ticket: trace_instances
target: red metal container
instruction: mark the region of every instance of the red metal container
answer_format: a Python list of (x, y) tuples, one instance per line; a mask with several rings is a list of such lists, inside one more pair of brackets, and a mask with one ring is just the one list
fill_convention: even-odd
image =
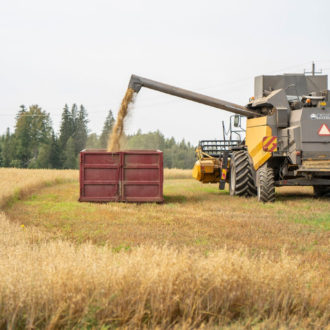
[(147, 150), (132, 150), (113, 153), (98, 149), (92, 150), (83, 150), (80, 154), (80, 201), (97, 202), (122, 201), (129, 202), (163, 202), (163, 154), (161, 151)]

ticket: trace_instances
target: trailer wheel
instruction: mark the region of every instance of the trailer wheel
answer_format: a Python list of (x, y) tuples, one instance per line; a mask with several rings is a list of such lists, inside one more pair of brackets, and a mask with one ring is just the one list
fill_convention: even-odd
[(259, 168), (257, 174), (258, 178), (257, 183), (257, 191), (258, 201), (263, 202), (274, 202), (275, 200), (275, 189), (274, 174), (274, 170), (266, 165), (265, 163), (265, 165)]
[(330, 197), (330, 186), (316, 185), (317, 186), (313, 186), (314, 192), (314, 196), (317, 197)]
[(230, 196), (243, 196), (247, 197), (256, 195), (256, 189), (253, 177), (252, 170), (248, 157), (247, 151), (243, 150), (235, 151), (231, 154), (230, 166)]

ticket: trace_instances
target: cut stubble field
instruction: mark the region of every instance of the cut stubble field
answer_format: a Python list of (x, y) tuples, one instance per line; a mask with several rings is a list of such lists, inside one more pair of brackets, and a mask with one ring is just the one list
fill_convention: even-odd
[(328, 234), (330, 223), (329, 201), (314, 199), (310, 188), (303, 188), (299, 195), (294, 195), (294, 189), (282, 189), (275, 204), (260, 204), (254, 199), (230, 197), (227, 191), (223, 192), (219, 191), (216, 185), (202, 185), (198, 182), (188, 179), (176, 179), (165, 182), (165, 204), (107, 203), (78, 203), (79, 184), (74, 182), (48, 187), (24, 200), (8, 210), (9, 217), (18, 223), (28, 226), (35, 226), (57, 238), (66, 239), (78, 243), (89, 241), (101, 245), (108, 244), (115, 248), (128, 248), (147, 243), (162, 245), (185, 246), (205, 252), (224, 247), (232, 249), (247, 247), (254, 253), (269, 251), (278, 255), (284, 247), (290, 254), (303, 254), (305, 258), (323, 258), (327, 254)]
[[(49, 327), (97, 327), (106, 326), (151, 327), (191, 327), (206, 326), (287, 328), (298, 327), (308, 328), (327, 327), (329, 320), (329, 259), (330, 199), (313, 199), (311, 188), (282, 188), (277, 190), (277, 201), (273, 204), (261, 204), (254, 199), (234, 198), (218, 190), (216, 185), (203, 185), (190, 179), (190, 171), (165, 170), (165, 204), (110, 203), (106, 204), (78, 203), (77, 172), (62, 171), (62, 179), (53, 172), (25, 172), (35, 176), (35, 184), (23, 184), (23, 176), (19, 187), (10, 189), (0, 197), (6, 213), (1, 218), (2, 227), (0, 260), (1, 326), (16, 327), (34, 326)], [(0, 169), (0, 175), (11, 187), (8, 170)]]

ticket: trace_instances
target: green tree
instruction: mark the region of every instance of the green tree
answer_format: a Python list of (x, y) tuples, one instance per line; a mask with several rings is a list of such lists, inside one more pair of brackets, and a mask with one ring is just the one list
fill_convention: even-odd
[(50, 167), (53, 168), (62, 168), (61, 155), (61, 149), (59, 139), (58, 139), (53, 131), (52, 133), (50, 145), (50, 154), (49, 159)]
[(96, 133), (91, 133), (90, 135), (89, 133), (86, 143), (86, 148), (89, 149), (96, 149), (101, 148), (100, 141)]
[(75, 153), (76, 155), (82, 150), (85, 148), (88, 135), (88, 126), (87, 128), (88, 121), (87, 116), (87, 112), (83, 105), (81, 105), (78, 114), (75, 109), (75, 112), (76, 116), (74, 119), (74, 130), (73, 137), (75, 145)]
[(72, 104), (71, 108), (71, 112), (70, 114), (72, 122), (72, 130), (74, 133), (76, 126), (75, 128), (76, 120), (76, 119), (78, 115), (78, 108), (77, 104), (73, 103), (75, 104)]
[(72, 117), (72, 111), (71, 113), (67, 104), (66, 103), (63, 109), (60, 130), (60, 135), (59, 140), (61, 149), (64, 151), (67, 142), (70, 137), (73, 136), (74, 130), (74, 121)]
[(110, 132), (111, 133), (115, 120), (113, 114), (111, 110), (109, 110), (108, 114), (104, 123), (102, 132), (100, 136), (100, 147), (104, 149), (107, 148), (108, 141), (109, 137)]
[(14, 151), (13, 137), (10, 132), (10, 130), (11, 129), (7, 128), (6, 133), (2, 138), (2, 153), (1, 151), (2, 157), (2, 166), (7, 167), (9, 167), (11, 162), (14, 157), (15, 149)]
[(16, 155), (15, 159), (19, 162), (19, 167), (28, 167), (31, 161), (35, 162), (38, 156), (40, 144), (46, 144), (49, 142), (51, 131), (51, 123), (49, 114), (44, 111), (37, 105), (30, 106), (28, 111), (22, 106), (16, 118), (15, 133)]
[(155, 132), (150, 132), (146, 134), (143, 134), (139, 132), (135, 135), (129, 137), (126, 146), (127, 149), (158, 149), (163, 150), (165, 146), (165, 140), (164, 136), (161, 132), (157, 131)]
[[(68, 166), (68, 164), (72, 164), (71, 153), (70, 156), (67, 152), (69, 139), (72, 138), (74, 145), (74, 157), (77, 158), (78, 154), (81, 150), (85, 148), (87, 140), (88, 134), (88, 126), (87, 128), (88, 121), (87, 116), (87, 112), (83, 105), (80, 106), (79, 111), (77, 105), (73, 104), (70, 111), (67, 104), (63, 107), (62, 118), (60, 132), (59, 143), (61, 155), (60, 156), (60, 161), (63, 166)], [(65, 158), (69, 157), (69, 159)]]
[(171, 168), (192, 168), (194, 164), (195, 160), (195, 149), (190, 143), (186, 143), (184, 139), (180, 142), (177, 143), (174, 138), (166, 139), (162, 133), (158, 131), (144, 134), (139, 130), (136, 134), (127, 137), (127, 142), (124, 148), (131, 149), (158, 149), (163, 151), (164, 157), (164, 167)]
[(50, 144), (43, 143), (39, 145), (39, 148), (37, 158), (32, 159), (29, 164), (29, 168), (51, 168), (50, 163)]
[(64, 164), (64, 168), (68, 169), (72, 169), (77, 167), (77, 160), (75, 150), (75, 143), (73, 137), (70, 137), (67, 142), (64, 152), (65, 158)]
[(32, 156), (30, 145), (30, 131), (29, 131), (31, 123), (31, 116), (29, 116), (27, 111), (24, 105), (21, 105), (18, 113), (16, 117), (15, 135), (16, 145), (16, 157), (20, 162), (20, 167), (27, 167), (28, 163)]
[(2, 143), (0, 143), (0, 167), (1, 167), (5, 166), (3, 165), (2, 154)]

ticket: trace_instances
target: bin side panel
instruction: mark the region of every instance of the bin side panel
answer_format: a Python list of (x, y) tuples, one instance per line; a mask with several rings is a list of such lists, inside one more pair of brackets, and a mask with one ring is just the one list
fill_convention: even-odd
[(146, 202), (151, 201), (149, 202), (156, 201), (160, 202), (164, 200), (163, 199), (160, 183), (158, 182), (154, 183), (147, 183), (139, 184), (129, 183), (125, 183), (123, 186), (123, 195), (126, 201), (138, 201), (136, 202), (142, 201)]
[(81, 152), (80, 173), (80, 201), (116, 201), (120, 200), (120, 190), (121, 168), (121, 155), (118, 153), (110, 153), (100, 150), (102, 151), (85, 151)]
[(128, 181), (155, 181), (159, 182), (160, 180), (160, 172), (159, 168), (125, 168), (124, 172), (123, 173), (123, 179), (125, 182)]
[(89, 199), (98, 198), (104, 198), (104, 200), (114, 199), (118, 199), (118, 184), (115, 183), (111, 184), (100, 184), (94, 183), (96, 184), (89, 184), (85, 186), (85, 198), (91, 198)]
[(140, 152), (135, 154), (133, 150), (132, 152), (125, 152), (124, 161), (124, 166), (127, 167), (131, 166), (150, 165), (159, 166), (159, 152), (151, 153), (152, 152), (146, 153)]
[(84, 173), (84, 180), (86, 181), (90, 180), (107, 181), (118, 181), (119, 179), (119, 168), (85, 168)]
[(116, 153), (110, 153), (106, 152), (102, 153), (96, 153), (90, 152), (92, 153), (85, 152), (84, 158), (84, 165), (91, 164), (89, 165), (96, 164), (100, 165), (104, 164), (115, 165), (120, 165), (120, 154)]
[(126, 201), (147, 202), (163, 202), (163, 156), (162, 152), (156, 151), (128, 151), (123, 153), (122, 185), (122, 200)]

